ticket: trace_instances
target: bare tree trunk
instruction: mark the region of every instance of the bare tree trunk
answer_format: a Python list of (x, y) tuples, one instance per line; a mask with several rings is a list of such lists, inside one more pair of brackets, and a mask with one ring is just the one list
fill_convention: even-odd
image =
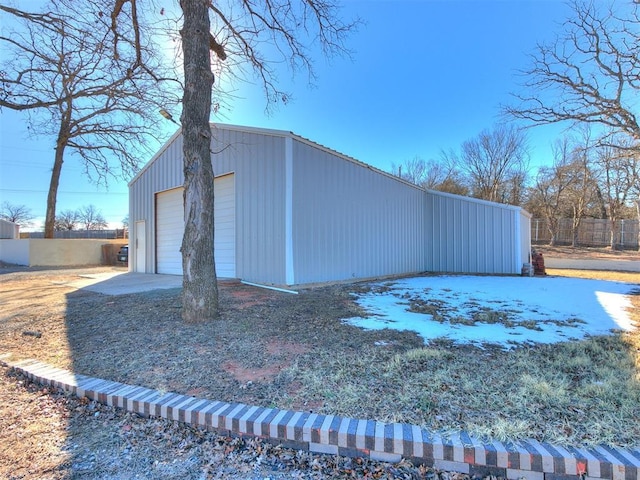
[(62, 131), (67, 129), (62, 125), (58, 138), (55, 150), (55, 156), (51, 176), (47, 199), (47, 204), (45, 220), (44, 239), (54, 239), (55, 220), (56, 212), (57, 194), (61, 173), (62, 166), (64, 162), (64, 151), (67, 144), (66, 134)]
[(638, 249), (640, 252), (640, 199), (639, 199), (635, 202), (636, 204), (638, 220)]
[(550, 233), (549, 246), (556, 246), (557, 242), (558, 229), (556, 224), (555, 226), (548, 218), (547, 220), (547, 229)]
[(600, 187), (596, 187), (595, 194), (596, 192), (597, 202), (597, 207), (599, 211), (599, 218), (603, 219), (607, 219), (608, 215), (606, 206), (606, 202), (604, 198), (601, 190)]
[(609, 220), (610, 229), (609, 234), (609, 242), (611, 250), (616, 250), (618, 249), (618, 245), (616, 242), (616, 230), (618, 222), (617, 217), (611, 216)]
[(55, 151), (55, 158), (48, 192), (47, 201), (46, 215), (45, 219), (44, 238), (49, 239), (54, 238), (54, 233), (56, 209), (56, 205), (57, 193), (63, 160), (63, 148), (57, 147)]
[(578, 245), (579, 225), (574, 223), (572, 226), (572, 247), (577, 247)]
[(184, 167), (184, 205), (185, 227), (181, 250), (183, 267), (183, 292), (182, 296), (183, 318), (186, 322), (200, 322), (214, 319), (218, 313), (218, 294), (214, 258), (213, 232), (214, 226), (214, 178), (211, 160), (211, 129), (209, 123), (213, 78), (209, 53), (209, 38), (210, 24), (207, 0), (180, 0), (185, 22), (181, 31), (184, 59), (185, 86), (183, 100), (182, 124)]
[(545, 216), (545, 218), (547, 224), (547, 228), (550, 234), (550, 238), (549, 243), (550, 246), (556, 246), (559, 229), (559, 219), (558, 219), (548, 212)]
[(579, 228), (582, 222), (583, 208), (579, 206), (574, 205), (573, 212), (571, 229), (572, 239), (572, 247), (577, 247), (578, 245)]

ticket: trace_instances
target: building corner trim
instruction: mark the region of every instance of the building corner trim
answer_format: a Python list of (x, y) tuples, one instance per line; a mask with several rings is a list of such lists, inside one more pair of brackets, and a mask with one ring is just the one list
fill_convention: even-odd
[(285, 281), (287, 285), (295, 285), (295, 276), (293, 250), (293, 194), (293, 138), (289, 136), (285, 138)]

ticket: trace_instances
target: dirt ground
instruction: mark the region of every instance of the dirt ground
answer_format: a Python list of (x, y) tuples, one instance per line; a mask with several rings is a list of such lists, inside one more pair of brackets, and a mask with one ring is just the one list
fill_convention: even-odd
[[(300, 296), (234, 283), (220, 283), (220, 319), (212, 324), (186, 325), (181, 321), (180, 289), (163, 290), (113, 297), (76, 289), (70, 286), (87, 269), (47, 271), (22, 271), (3, 275), (0, 297), (4, 308), (0, 316), (0, 351), (19, 353), (20, 358), (34, 358), (62, 368), (123, 382), (232, 402), (239, 402), (267, 406), (295, 393), (297, 385), (277, 376), (302, 355), (324, 344), (327, 334), (339, 319), (356, 315), (360, 311), (350, 299), (346, 286), (334, 286), (307, 290)], [(346, 327), (332, 337), (332, 344), (339, 349), (358, 349), (363, 340), (373, 344), (378, 338), (373, 334), (356, 339), (356, 327)], [(312, 402), (293, 403), (288, 407), (306, 409)], [(94, 273), (113, 269), (100, 267), (89, 270)], [(419, 341), (416, 337), (411, 343), (416, 346)]]
[[(499, 438), (532, 437), (581, 443), (602, 442), (626, 446), (640, 438), (639, 336), (597, 338), (564, 346), (527, 347), (508, 354), (499, 350), (459, 347), (444, 341), (427, 346), (414, 332), (364, 331), (340, 321), (363, 313), (353, 301), (351, 293), (368, 288), (366, 284), (345, 284), (306, 289), (296, 295), (237, 284), (220, 284), (221, 318), (211, 324), (185, 325), (180, 318), (180, 289), (162, 290), (130, 295), (108, 296), (72, 288), (82, 269), (39, 270), (4, 266), (0, 268), (0, 352), (12, 352), (15, 358), (32, 358), (84, 374), (142, 386), (218, 400), (416, 424), (435, 429), (465, 429)], [(141, 419), (93, 404), (89, 405), (17, 379), (3, 369), (0, 373), (0, 478), (117, 478), (138, 475), (142, 478), (348, 478), (352, 472), (377, 471), (371, 478), (437, 478), (437, 472), (408, 465), (393, 467), (375, 463), (328, 465), (326, 458), (300, 455), (249, 442), (241, 445), (194, 430), (153, 419)], [(527, 385), (517, 385), (512, 374), (527, 365)], [(610, 373), (587, 367), (602, 361), (610, 356)], [(236, 460), (224, 465), (222, 452), (227, 452)], [(635, 311), (640, 313), (640, 294), (633, 297)], [(640, 274), (623, 279), (640, 285)], [(615, 394), (588, 394), (602, 391), (607, 384)], [(219, 454), (211, 465), (205, 461), (215, 451)], [(93, 272), (112, 271), (114, 267), (98, 267)], [(519, 405), (517, 397), (529, 399), (530, 403)], [(582, 254), (599, 255), (606, 253), (587, 251)]]

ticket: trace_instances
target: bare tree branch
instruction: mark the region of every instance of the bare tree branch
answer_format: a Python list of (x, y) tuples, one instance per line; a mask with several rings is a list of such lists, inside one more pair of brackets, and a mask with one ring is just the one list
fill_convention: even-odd
[(154, 50), (153, 42), (142, 39), (138, 12), (134, 1), (125, 0), (115, 5), (123, 16), (125, 4), (130, 3), (128, 14), (135, 22), (127, 27), (114, 24), (115, 19), (105, 15), (105, 0), (76, 1), (66, 0), (51, 0), (44, 12), (33, 13), (0, 5), (0, 13), (12, 19), (13, 31), (1, 34), (0, 45), (7, 51), (10, 60), (3, 68), (0, 93), (0, 107), (30, 112), (29, 124), (32, 135), (49, 135), (54, 139), (55, 153), (47, 202), (45, 237), (52, 238), (55, 220), (56, 196), (63, 164), (69, 153), (79, 158), (90, 178), (105, 183), (110, 175), (131, 175), (150, 152), (145, 152), (146, 144), (157, 141), (158, 109), (172, 102), (168, 83), (158, 79), (172, 77)]
[(32, 225), (32, 220), (35, 218), (30, 209), (25, 205), (13, 204), (5, 200), (0, 207), (0, 218), (17, 224), (23, 227), (28, 227)]
[[(215, 71), (218, 77), (228, 75), (229, 79), (246, 79), (248, 69), (262, 86), (266, 98), (267, 110), (279, 103), (288, 103), (289, 95), (279, 88), (276, 67), (286, 62), (291, 72), (306, 71), (311, 82), (315, 77), (312, 60), (312, 46), (319, 46), (325, 55), (347, 53), (343, 41), (357, 26), (357, 22), (345, 23), (340, 19), (338, 5), (329, 0), (230, 0), (224, 3), (207, 0), (180, 0), (184, 22), (180, 31), (184, 65), (184, 84), (183, 111), (181, 117), (185, 181), (184, 188), (184, 209), (185, 227), (182, 245), (183, 275), (183, 319), (189, 322), (210, 320), (216, 317), (218, 308), (217, 284), (213, 256), (213, 181), (210, 120), (212, 89)], [(136, 4), (138, 0), (119, 0), (112, 12), (112, 18), (119, 19), (123, 3)]]
[(531, 58), (532, 66), (521, 73), (524, 79), (522, 93), (516, 93), (517, 104), (503, 107), (505, 114), (537, 124), (545, 124), (561, 122), (596, 124), (640, 140), (640, 128), (635, 112), (635, 104), (640, 84), (640, 38), (638, 8), (637, 3), (624, 6), (619, 14), (595, 2), (584, 2), (577, 0), (571, 4), (574, 16), (566, 21), (561, 36), (549, 44), (540, 44)]
[(521, 204), (528, 172), (528, 149), (526, 137), (522, 131), (512, 127), (500, 125), (491, 130), (485, 130), (476, 137), (466, 141), (462, 144), (460, 157), (453, 155), (451, 160), (467, 179), (471, 193), (475, 197), (486, 200), (517, 205)]

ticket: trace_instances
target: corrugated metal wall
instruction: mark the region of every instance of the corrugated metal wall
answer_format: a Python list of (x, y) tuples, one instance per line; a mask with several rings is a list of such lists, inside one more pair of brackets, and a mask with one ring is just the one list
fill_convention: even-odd
[(20, 237), (19, 229), (19, 225), (15, 223), (2, 219), (0, 219), (0, 239), (19, 239)]
[[(139, 236), (136, 230), (141, 224), (135, 222), (143, 221), (146, 229), (145, 242), (145, 273), (156, 273), (155, 236), (156, 227), (155, 218), (155, 193), (165, 191), (183, 185), (182, 158), (182, 137), (176, 133), (129, 184), (129, 223), (131, 230), (129, 234), (130, 238), (135, 240)], [(129, 269), (135, 271), (137, 252), (135, 245), (131, 245), (129, 251)]]
[[(237, 276), (246, 280), (284, 284), (285, 277), (284, 246), (284, 135), (254, 132), (249, 129), (213, 128), (212, 146), (214, 174), (217, 176), (235, 172), (236, 186), (236, 248)], [(182, 135), (176, 134), (143, 170), (130, 182), (130, 224), (135, 229), (136, 221), (145, 220), (147, 229), (146, 242), (146, 272), (155, 274), (155, 233), (156, 229), (154, 197), (156, 193), (183, 185), (184, 179), (182, 168)], [(133, 249), (129, 265), (136, 265)], [(130, 237), (135, 238), (135, 231), (131, 231)]]
[(520, 245), (521, 257), (520, 259), (522, 264), (531, 262), (531, 223), (532, 217), (530, 213), (525, 210), (521, 209), (519, 213), (520, 217)]
[(299, 284), (419, 272), (423, 270), (425, 255), (423, 245), (424, 191), (359, 163), (347, 160), (313, 144), (294, 138), (293, 145), (293, 203), (292, 210), (294, 283)]
[(425, 216), (426, 234), (425, 238), (426, 260), (425, 269), (434, 272), (511, 274), (519, 273), (522, 266), (520, 262), (521, 255), (520, 208), (487, 202), (465, 197), (427, 190), (425, 198)]
[(264, 283), (285, 284), (285, 207), (285, 138), (281, 135), (219, 128), (214, 130), (215, 142), (214, 147), (214, 170), (219, 174), (234, 171), (236, 182), (236, 275), (244, 280)]
[[(288, 132), (222, 125), (213, 128), (214, 138), (212, 144), (215, 176), (235, 173), (236, 191), (236, 275), (244, 280), (272, 284), (300, 284), (420, 272), (424, 271), (511, 274), (518, 273), (526, 260), (530, 243), (527, 234), (529, 215), (518, 208), (438, 192), (426, 191)], [(137, 238), (135, 230), (140, 220), (146, 221), (146, 272), (155, 273), (155, 194), (182, 185), (182, 137), (177, 133), (130, 184), (130, 212), (131, 238)], [(135, 249), (130, 249), (130, 266), (136, 265)]]

